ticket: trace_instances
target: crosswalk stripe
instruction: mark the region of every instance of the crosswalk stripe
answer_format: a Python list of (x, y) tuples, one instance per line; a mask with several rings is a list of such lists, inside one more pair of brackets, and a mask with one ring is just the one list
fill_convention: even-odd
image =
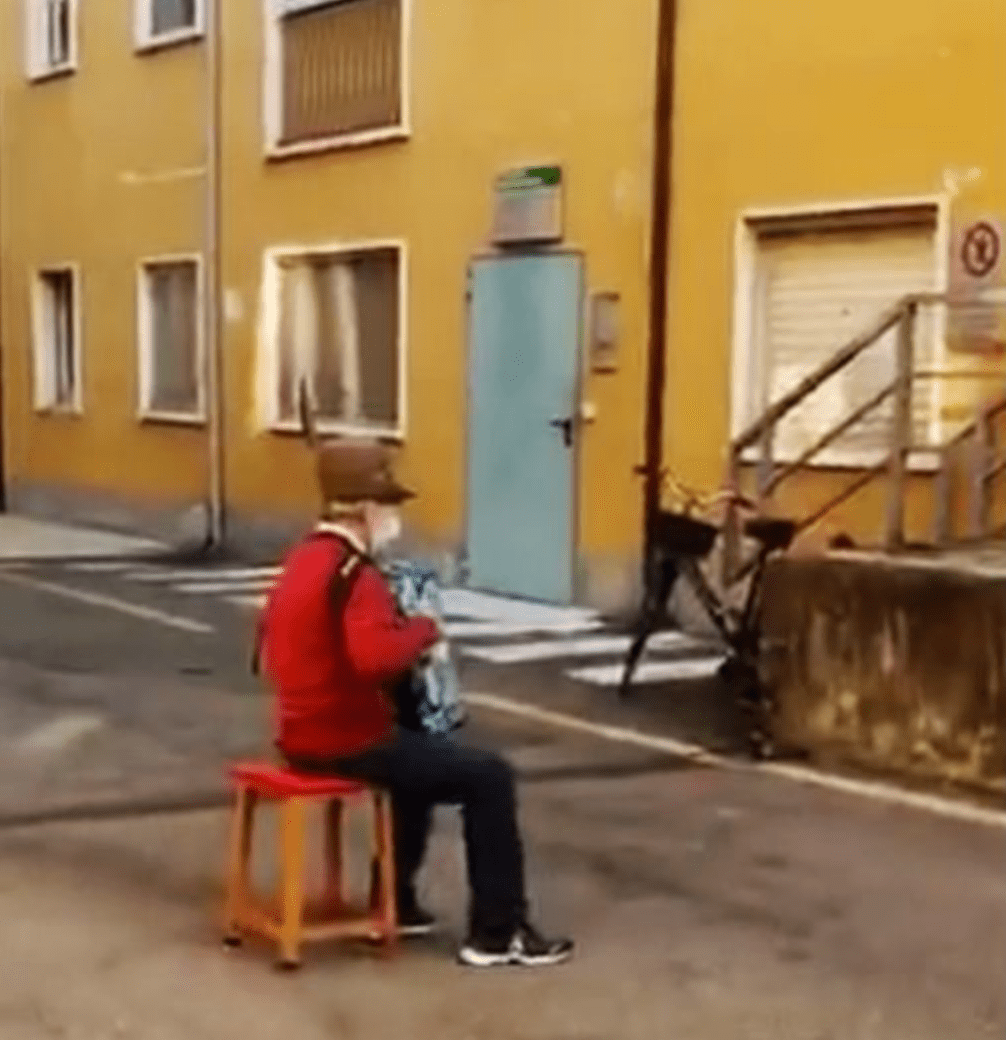
[(226, 569), (222, 568), (143, 570), (137, 570), (125, 576), (130, 580), (154, 583), (168, 583), (186, 582), (248, 580), (256, 579), (264, 581), (275, 577), (281, 572), (279, 567), (247, 567)]
[(51, 582), (6, 572), (2, 576), (4, 581), (30, 589), (44, 592), (93, 606), (106, 608), (120, 613), (192, 633), (211, 634), (215, 631), (211, 625), (192, 619), (169, 614), (163, 611), (111, 597)]
[(237, 580), (225, 582), (188, 582), (172, 585), (175, 590), (186, 594), (205, 595), (218, 595), (222, 593), (258, 593), (268, 591), (274, 582), (270, 579), (265, 580)]
[[(670, 681), (698, 680), (715, 676), (725, 659), (721, 656), (691, 659), (643, 662), (637, 669), (632, 682), (643, 684)], [(570, 678), (593, 685), (608, 686), (619, 686), (624, 672), (624, 663), (610, 665), (598, 666), (571, 670), (566, 673)]]
[(265, 595), (246, 595), (244, 596), (231, 596), (226, 598), (227, 602), (246, 609), (263, 609), (267, 603), (268, 597)]
[[(631, 638), (627, 636), (600, 636), (586, 639), (558, 639), (500, 646), (466, 646), (462, 651), (465, 655), (496, 664), (510, 664), (549, 660), (555, 658), (596, 656), (625, 653), (631, 645)], [(648, 649), (674, 650), (679, 649), (701, 649), (703, 644), (679, 632), (663, 632), (652, 636), (647, 645)]]
[(535, 625), (487, 621), (447, 621), (444, 626), (444, 631), (448, 638), (459, 640), (530, 636), (547, 634), (564, 635), (575, 635), (587, 633), (603, 628), (603, 621), (596, 621), (554, 623), (550, 625)]
[(49, 753), (61, 751), (76, 741), (102, 728), (106, 724), (101, 716), (81, 714), (70, 714), (62, 716), (31, 730), (16, 741), (15, 746), (18, 751), (28, 753)]
[(597, 619), (598, 612), (584, 608), (558, 607), (527, 602), (464, 589), (446, 589), (442, 595), (444, 611), (447, 616), (461, 618), (548, 627), (564, 623), (585, 623)]

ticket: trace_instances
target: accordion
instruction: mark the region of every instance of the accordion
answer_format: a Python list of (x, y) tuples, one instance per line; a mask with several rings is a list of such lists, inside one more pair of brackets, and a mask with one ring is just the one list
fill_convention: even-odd
[[(467, 717), (461, 701), (459, 678), (449, 643), (443, 639), (424, 661), (396, 683), (390, 692), (395, 703), (399, 724), (406, 728), (423, 731), (432, 735), (445, 736), (462, 727)], [(444, 615), (440, 585), (435, 570), (406, 561), (396, 560), (385, 564), (382, 569), (395, 597), (399, 609), (405, 616), (426, 616), (442, 624)]]

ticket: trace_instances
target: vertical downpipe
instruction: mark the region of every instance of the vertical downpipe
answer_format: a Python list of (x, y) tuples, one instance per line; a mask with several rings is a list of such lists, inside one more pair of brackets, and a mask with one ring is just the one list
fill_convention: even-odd
[(648, 367), (645, 424), (644, 546), (647, 557), (653, 545), (656, 519), (660, 505), (663, 459), (664, 403), (666, 375), (667, 286), (669, 265), (673, 151), (673, 128), (677, 10), (677, 0), (658, 0), (656, 75), (654, 111), (654, 147), (651, 218), (650, 255)]
[(0, 512), (7, 512), (6, 449), (6, 416), (5, 401), (6, 383), (5, 356), (4, 345), (5, 341), (4, 312), (4, 291), (5, 285), (4, 272), (6, 268), (4, 257), (5, 243), (4, 228), (6, 209), (4, 205), (4, 191), (5, 187), (4, 166), (5, 118), (3, 97), (0, 93)]
[(204, 375), (207, 409), (208, 513), (207, 546), (220, 547), (225, 539), (225, 482), (224, 471), (225, 389), (223, 367), (222, 281), (221, 258), (221, 213), (222, 45), (221, 0), (206, 0), (205, 147), (204, 252), (203, 307), (204, 329)]

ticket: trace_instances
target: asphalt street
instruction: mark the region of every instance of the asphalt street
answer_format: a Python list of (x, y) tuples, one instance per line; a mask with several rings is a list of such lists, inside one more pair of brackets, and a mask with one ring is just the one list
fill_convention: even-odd
[[(0, 767), (0, 912), (11, 957), (53, 977), (18, 969), (0, 987), (0, 1028), (6, 1037), (71, 1035), (24, 1026), (25, 1007), (39, 1008), (40, 1022), (92, 1022), (91, 1036), (275, 1036), (277, 1016), (298, 1036), (399, 1037), (406, 1021), (412, 1034), (557, 1040), (668, 1036), (710, 1040), (974, 1040), (1006, 1035), (1006, 829), (750, 771), (719, 768), (670, 753), (669, 744), (623, 741), (594, 723), (714, 743), (719, 713), (704, 683), (647, 690), (635, 705), (619, 709), (604, 690), (578, 691), (539, 663), (507, 669), (465, 665), (465, 684), (519, 710), (474, 710), (469, 738), (502, 746), (519, 767), (530, 876), (537, 906), (548, 923), (572, 931), (581, 944), (577, 960), (562, 972), (474, 979), (451, 966), (447, 946), (422, 948), (389, 969), (332, 954), (289, 989), (261, 979), (253, 957), (221, 972), (204, 901), (219, 886), (221, 815), (196, 810), (222, 801), (225, 762), (269, 750), (268, 701), (248, 667), (253, 613), (209, 597), (188, 597), (155, 582), (126, 585), (113, 573), (70, 571), (52, 562), (0, 575), (0, 737), (7, 746)], [(455, 819), (444, 814), (427, 874), (429, 900), (457, 932), (463, 911)], [(169, 981), (138, 984), (138, 972), (187, 962), (200, 965), (202, 981), (183, 994)], [(528, 705), (581, 718), (590, 725), (578, 731), (519, 709)], [(225, 1021), (212, 1008), (222, 993), (248, 1006)], [(98, 936), (42, 950), (35, 936)], [(125, 1015), (132, 1033), (103, 1026)], [(104, 984), (116, 1000), (97, 1001)]]

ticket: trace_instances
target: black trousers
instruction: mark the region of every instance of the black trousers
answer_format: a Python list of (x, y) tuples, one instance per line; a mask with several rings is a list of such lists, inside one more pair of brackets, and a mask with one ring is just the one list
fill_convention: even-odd
[(522, 845), (518, 829), (514, 774), (509, 764), (499, 755), (447, 739), (399, 728), (388, 740), (351, 756), (324, 761), (292, 759), (290, 764), (299, 770), (337, 775), (368, 782), (386, 789), (392, 797), (399, 901), (405, 906), (415, 899), (414, 883), (427, 847), (434, 805), (458, 805), (462, 809), (471, 898), (469, 911), (471, 934), (482, 937), (509, 937), (527, 916)]

